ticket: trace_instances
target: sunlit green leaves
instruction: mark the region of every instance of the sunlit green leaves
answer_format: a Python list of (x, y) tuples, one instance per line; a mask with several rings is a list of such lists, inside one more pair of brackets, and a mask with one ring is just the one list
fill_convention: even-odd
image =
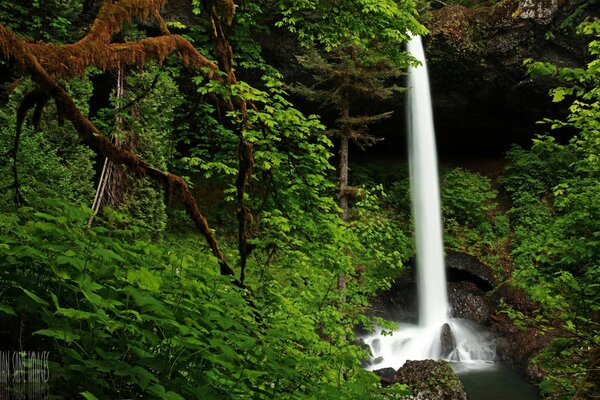
[(407, 39), (407, 30), (417, 34), (422, 34), (426, 32), (425, 28), (416, 21), (416, 3), (411, 0), (400, 2), (389, 0), (380, 1), (366, 0), (355, 0), (340, 2), (334, 2), (326, 0), (302, 1), (295, 1), (279, 0), (276, 4), (280, 11), (282, 17), (275, 25), (286, 28), (297, 36), (301, 44), (308, 47), (316, 47), (330, 51), (347, 41), (364, 49), (381, 50), (401, 65), (404, 57), (401, 43)]

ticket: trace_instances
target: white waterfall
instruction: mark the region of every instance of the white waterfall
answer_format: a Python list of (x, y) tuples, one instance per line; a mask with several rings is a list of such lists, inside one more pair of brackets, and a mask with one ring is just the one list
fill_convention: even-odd
[(484, 338), (471, 323), (464, 320), (449, 318), (446, 278), (443, 251), (443, 242), (437, 157), (429, 81), (424, 51), (420, 36), (413, 36), (408, 44), (408, 50), (422, 65), (409, 68), (409, 89), (407, 109), (410, 177), (416, 245), (417, 281), (419, 312), (418, 325), (401, 323), (398, 331), (385, 335), (378, 333), (362, 338), (371, 348), (373, 355), (372, 364), (368, 369), (377, 369), (386, 367), (399, 368), (408, 360), (439, 359), (446, 359), (454, 361), (492, 361), (495, 353), (491, 343)]
[(448, 306), (445, 268), (444, 263), (440, 199), (437, 157), (429, 81), (424, 52), (420, 36), (413, 36), (408, 45), (408, 52), (422, 64), (416, 67), (410, 66), (408, 74), (408, 82), (409, 88), (407, 114), (408, 124), (409, 158), (413, 216), (415, 228), (418, 296), (419, 304), (419, 325), (423, 327), (439, 327), (447, 320)]

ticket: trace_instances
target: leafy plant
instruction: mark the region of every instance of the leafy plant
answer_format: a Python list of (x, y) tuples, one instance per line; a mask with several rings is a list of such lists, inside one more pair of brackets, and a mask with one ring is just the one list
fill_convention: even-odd
[(490, 179), (477, 173), (460, 168), (454, 168), (443, 172), (442, 176), (441, 199), (446, 244), (458, 250), (470, 252), (478, 256), (487, 257), (492, 256), (496, 257), (501, 250), (508, 233), (508, 222), (506, 218), (498, 209), (497, 199), (498, 193), (492, 188)]
[(394, 210), (385, 206), (387, 195), (383, 190), (383, 186), (379, 185), (371, 189), (361, 189), (361, 198), (356, 204), (350, 220), (351, 229), (356, 235), (359, 242), (363, 247), (360, 252), (362, 263), (369, 266), (364, 268), (366, 275), (374, 275), (377, 279), (369, 279), (365, 283), (372, 282), (378, 285), (373, 291), (388, 288), (391, 283), (402, 271), (404, 263), (414, 252), (411, 229), (412, 225), (404, 223), (398, 218)]
[[(79, 140), (72, 126), (60, 123), (55, 119), (56, 111), (53, 107), (48, 107), (43, 116), (40, 128), (36, 129), (26, 121), (20, 139), (19, 147), (16, 152), (16, 162), (11, 155), (15, 144), (16, 116), (15, 110), (17, 102), (31, 86), (31, 82), (25, 81), (11, 93), (6, 106), (0, 108), (0, 152), (3, 156), (0, 163), (0, 210), (14, 210), (15, 204), (14, 198), (17, 184), (20, 194), (29, 205), (40, 207), (44, 199), (62, 196), (65, 200), (77, 203), (89, 203), (93, 198), (93, 189), (94, 165), (93, 152)], [(70, 80), (66, 85), (84, 104), (91, 94), (91, 85), (86, 78)]]
[[(350, 325), (343, 322), (345, 317), (333, 306), (322, 286), (314, 285), (324, 277), (309, 277), (311, 292), (266, 277), (257, 297), (232, 285), (216, 272), (214, 257), (198, 255), (197, 248), (203, 244), (160, 246), (135, 238), (130, 230), (116, 230), (98, 226), (86, 228), (88, 211), (51, 201), (47, 214), (24, 208), (13, 214), (1, 214), (0, 228), (3, 244), (0, 248), (1, 265), (13, 267), (1, 269), (0, 288), (3, 294), (0, 311), (3, 345), (21, 349), (43, 349), (51, 353), (50, 375), (51, 393), (58, 391), (64, 396), (73, 397), (80, 393), (89, 398), (115, 398), (143, 396), (149, 398), (293, 398), (317, 397), (336, 399), (362, 398), (379, 393), (376, 376), (359, 368), (358, 361), (364, 352), (349, 341)], [(20, 332), (19, 336), (8, 334), (15, 329)]]
[(504, 183), (513, 200), (513, 207), (510, 212), (514, 233), (512, 252), (516, 267), (515, 275), (517, 284), (528, 292), (532, 298), (540, 304), (542, 319), (528, 321), (534, 328), (556, 331), (556, 339), (532, 361), (549, 372), (540, 386), (550, 398), (585, 398), (598, 391), (595, 369), (600, 349), (600, 334), (597, 314), (600, 310), (599, 272), (600, 242), (598, 235), (600, 228), (600, 164), (597, 159), (600, 152), (599, 106), (600, 84), (598, 78), (600, 47), (597, 39), (600, 35), (600, 21), (591, 19), (579, 27), (580, 33), (594, 35), (596, 39), (590, 42), (589, 49), (593, 59), (585, 68), (559, 68), (550, 64), (527, 61), (526, 65), (532, 74), (552, 75), (567, 85), (550, 91), (555, 102), (571, 99), (568, 117), (564, 120), (544, 120), (554, 129), (567, 127), (576, 132), (567, 143), (560, 143), (549, 135), (541, 135), (534, 142), (531, 151), (515, 148), (510, 153), (512, 162), (507, 169)]

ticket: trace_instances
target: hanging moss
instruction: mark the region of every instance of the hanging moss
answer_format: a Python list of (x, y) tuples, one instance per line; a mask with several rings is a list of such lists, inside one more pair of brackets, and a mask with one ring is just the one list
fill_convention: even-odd
[(4, 57), (13, 59), (25, 69), (30, 69), (23, 61), (22, 53), (25, 52), (33, 56), (44, 70), (51, 76), (65, 78), (83, 75), (86, 69), (91, 66), (107, 71), (116, 71), (120, 65), (142, 68), (147, 60), (155, 60), (161, 63), (170, 55), (177, 52), (184, 65), (195, 70), (206, 68), (216, 72), (217, 66), (197, 51), (187, 39), (177, 35), (165, 35), (128, 43), (111, 43), (112, 37), (121, 31), (124, 24), (131, 22), (134, 18), (144, 21), (152, 14), (159, 25), (167, 32), (166, 26), (158, 11), (167, 2), (164, 0), (124, 0), (114, 4), (110, 1), (104, 2), (90, 30), (82, 39), (75, 43), (62, 45), (47, 43), (29, 43), (18, 39), (13, 33), (0, 24), (0, 52)]
[(88, 67), (93, 66), (105, 70), (111, 70), (118, 68), (119, 64), (142, 67), (147, 59), (153, 59), (162, 62), (168, 55), (177, 52), (185, 65), (194, 69), (207, 68), (214, 71), (218, 68), (203, 56), (184, 38), (173, 35), (144, 39), (134, 43), (114, 44), (109, 43), (113, 34), (121, 31), (123, 25), (135, 18), (145, 20), (150, 15), (158, 16), (158, 11), (164, 4), (165, 0), (124, 0), (117, 3), (107, 0), (103, 4), (88, 34), (77, 43), (64, 45), (29, 43), (19, 38), (11, 31), (0, 25), (0, 54), (5, 58), (13, 60), (19, 69), (30, 76), (38, 85), (41, 91), (54, 100), (58, 109), (62, 110), (62, 115), (71, 122), (85, 143), (115, 163), (125, 165), (138, 176), (154, 178), (166, 186), (169, 192), (180, 198), (188, 214), (207, 241), (213, 253), (220, 261), (221, 274), (233, 276), (234, 272), (228, 265), (208, 224), (207, 220), (200, 210), (187, 184), (181, 177), (156, 168), (134, 153), (116, 146), (107, 139), (81, 112), (67, 91), (58, 83), (57, 78), (81, 75)]

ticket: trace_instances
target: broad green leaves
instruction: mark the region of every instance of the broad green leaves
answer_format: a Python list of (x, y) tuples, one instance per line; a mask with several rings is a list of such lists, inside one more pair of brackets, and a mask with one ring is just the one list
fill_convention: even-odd
[(275, 24), (285, 28), (296, 34), (301, 44), (308, 47), (315, 47), (330, 51), (347, 41), (363, 49), (379, 49), (401, 65), (405, 63), (401, 44), (407, 39), (408, 30), (418, 35), (426, 32), (425, 28), (416, 21), (416, 3), (411, 0), (399, 2), (392, 0), (377, 1), (373, 0), (354, 0), (339, 2), (324, 0), (314, 0), (296, 1), (280, 0), (275, 3), (281, 12), (281, 20)]
[[(593, 40), (588, 48), (594, 59), (584, 68), (561, 68), (548, 64), (526, 61), (527, 68), (533, 75), (550, 75), (560, 80), (566, 86), (553, 89), (550, 93), (556, 102), (570, 101), (568, 118), (561, 120), (543, 120), (553, 129), (568, 128), (575, 133), (567, 143), (561, 143), (550, 135), (541, 135), (536, 139), (530, 151), (514, 147), (509, 153), (510, 162), (503, 180), (504, 188), (511, 194), (513, 205), (510, 213), (513, 230), (512, 253), (516, 268), (515, 281), (541, 306), (536, 318), (520, 316), (518, 318), (539, 329), (555, 331), (556, 339), (533, 361), (549, 372), (541, 385), (543, 393), (552, 393), (553, 398), (572, 398), (576, 391), (584, 398), (586, 393), (597, 392), (592, 382), (586, 382), (584, 370), (593, 366), (594, 360), (600, 350), (600, 331), (596, 316), (600, 309), (600, 288), (597, 283), (600, 278), (600, 219), (600, 162), (600, 81), (598, 77), (598, 40)], [(596, 20), (583, 23), (579, 31), (597, 35), (600, 31), (600, 21)]]
[[(304, 229), (320, 241), (309, 248), (293, 235), (288, 238), (294, 243), (281, 243), (297, 250), (278, 253), (276, 262), (257, 284), (257, 292), (253, 294), (241, 290), (215, 272), (214, 261), (198, 255), (197, 244), (176, 241), (153, 244), (140, 240), (130, 241), (131, 232), (100, 228), (85, 228), (85, 219), (69, 219), (69, 206), (55, 204), (43, 214), (24, 209), (13, 217), (0, 219), (0, 234), (12, 245), (0, 247), (0, 259), (12, 258), (11, 269), (2, 269), (0, 319), (5, 326), (16, 327), (23, 315), (27, 316), (27, 328), (21, 339), (25, 347), (40, 346), (52, 353), (51, 394), (60, 389), (62, 396), (82, 396), (89, 399), (144, 396), (148, 398), (290, 398), (357, 399), (378, 392), (376, 377), (360, 368), (357, 361), (364, 356), (363, 350), (351, 343), (354, 307), (359, 304), (357, 295), (349, 287), (347, 310), (338, 310), (336, 293), (329, 290), (336, 281), (337, 269), (343, 270), (351, 266), (335, 259), (340, 250), (310, 229), (324, 228), (323, 221), (311, 228), (306, 218)], [(27, 245), (36, 250), (35, 263), (25, 267), (32, 257), (14, 258), (12, 250)], [(337, 215), (333, 213), (328, 233), (338, 240), (343, 236)], [(315, 269), (315, 261), (335, 270)], [(299, 228), (289, 221), (277, 220), (274, 224), (287, 224)], [(36, 222), (45, 222), (46, 229), (38, 229)], [(281, 283), (270, 274), (281, 277)]]

